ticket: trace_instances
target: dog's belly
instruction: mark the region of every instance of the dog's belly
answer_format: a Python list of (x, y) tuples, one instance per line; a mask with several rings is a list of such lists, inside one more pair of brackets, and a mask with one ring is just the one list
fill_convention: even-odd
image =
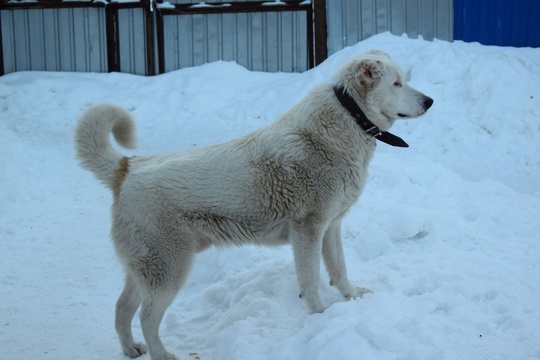
[(197, 250), (201, 251), (213, 245), (218, 247), (229, 246), (241, 246), (245, 244), (250, 244), (272, 246), (276, 246), (289, 243), (289, 224), (285, 221), (272, 221), (265, 223), (255, 223), (242, 220), (233, 220), (229, 218), (215, 216), (207, 217), (192, 220), (191, 228), (196, 232), (197, 246)]

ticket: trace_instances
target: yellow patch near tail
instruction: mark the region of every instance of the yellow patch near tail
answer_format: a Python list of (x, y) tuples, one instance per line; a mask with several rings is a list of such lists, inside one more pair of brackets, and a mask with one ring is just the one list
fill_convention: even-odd
[(119, 166), (117, 170), (115, 170), (115, 176), (112, 184), (112, 188), (113, 194), (115, 198), (118, 197), (121, 189), (122, 184), (126, 177), (129, 169), (129, 158), (124, 156), (119, 162)]

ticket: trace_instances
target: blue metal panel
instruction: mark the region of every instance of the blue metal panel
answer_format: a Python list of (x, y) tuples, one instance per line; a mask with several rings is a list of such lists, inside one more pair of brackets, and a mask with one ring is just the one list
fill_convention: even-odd
[(455, 0), (454, 7), (454, 39), (470, 42), (478, 42), (487, 45), (494, 45), (524, 47), (540, 47), (540, 27), (537, 22), (540, 17), (540, 2), (536, 0)]

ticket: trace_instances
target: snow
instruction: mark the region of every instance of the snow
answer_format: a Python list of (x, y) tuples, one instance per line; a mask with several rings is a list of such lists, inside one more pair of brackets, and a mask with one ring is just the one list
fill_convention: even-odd
[[(72, 138), (75, 120), (89, 105), (105, 101), (121, 104), (133, 112), (138, 124), (139, 149), (127, 155), (168, 152), (226, 141), (268, 124), (299, 100), (317, 83), (328, 81), (336, 68), (355, 55), (374, 48), (386, 50), (408, 75), (410, 84), (436, 99), (432, 108), (420, 119), (398, 122), (391, 131), (411, 144), (407, 150), (378, 144), (366, 191), (344, 220), (343, 238), (350, 280), (375, 292), (360, 299), (343, 303), (336, 289), (329, 286), (325, 269), (321, 269), (321, 297), (330, 307), (322, 314), (310, 315), (299, 297), (290, 247), (211, 249), (199, 255), (185, 286), (165, 315), (160, 334), (167, 348), (183, 359), (280, 359), (475, 360), (540, 359), (540, 341), (540, 147), (540, 49), (491, 47), (460, 42), (428, 41), (395, 36), (383, 33), (336, 53), (316, 69), (300, 74), (251, 72), (232, 62), (217, 62), (149, 78), (119, 73), (105, 74), (42, 72), (19, 72), (0, 77), (0, 243), (3, 251), (0, 266), (0, 341), (3, 359), (124, 359), (114, 331), (114, 306), (124, 278), (108, 237), (111, 194), (74, 160)], [(142, 339), (138, 318), (134, 322), (135, 337)]]
[(224, 7), (228, 7), (232, 5), (227, 3), (217, 5), (211, 4), (209, 4), (205, 2), (200, 2), (196, 4), (190, 6), (190, 8), (207, 8)]
[(157, 3), (156, 6), (159, 9), (175, 9), (175, 5), (170, 3), (171, 2), (165, 1), (161, 3)]

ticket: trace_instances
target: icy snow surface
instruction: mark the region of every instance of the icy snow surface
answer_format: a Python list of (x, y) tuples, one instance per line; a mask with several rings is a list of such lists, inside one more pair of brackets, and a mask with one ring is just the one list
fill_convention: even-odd
[[(329, 308), (322, 314), (310, 315), (299, 297), (290, 247), (211, 249), (199, 255), (186, 284), (166, 314), (160, 331), (166, 347), (183, 359), (222, 360), (303, 359), (526, 360), (540, 357), (540, 49), (501, 48), (454, 42), (413, 40), (385, 33), (338, 52), (314, 70), (300, 74), (251, 72), (232, 62), (219, 62), (148, 78), (118, 73), (108, 74), (42, 72), (19, 72), (0, 77), (0, 316), (1, 358), (13, 360), (42, 359), (124, 359), (113, 326), (114, 305), (123, 285), (123, 274), (108, 237), (111, 195), (91, 174), (79, 168), (74, 159), (72, 137), (76, 119), (89, 105), (105, 101), (124, 105), (137, 119), (139, 147), (127, 155), (167, 152), (223, 142), (266, 125), (303, 98), (312, 86), (329, 80), (335, 70), (355, 55), (376, 48), (385, 50), (403, 67), (412, 85), (435, 99), (434, 107), (420, 119), (397, 122), (392, 131), (410, 144), (408, 150), (378, 144), (365, 192), (344, 220), (343, 237), (350, 279), (354, 284), (371, 288), (375, 293), (358, 300), (343, 302), (322, 268), (320, 291)], [(135, 337), (142, 339), (138, 317), (134, 322)]]

